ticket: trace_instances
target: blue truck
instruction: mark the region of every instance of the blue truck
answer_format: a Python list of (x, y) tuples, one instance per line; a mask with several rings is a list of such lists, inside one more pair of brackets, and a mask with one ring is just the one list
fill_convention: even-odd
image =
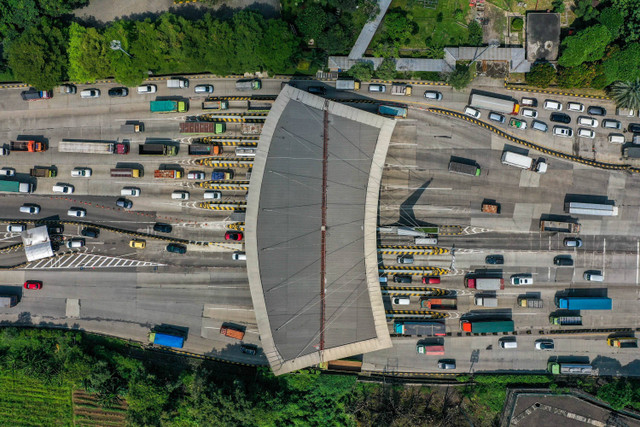
[(380, 105), (378, 108), (378, 113), (381, 115), (394, 117), (398, 117), (407, 118), (407, 108), (400, 107), (388, 105)]
[(157, 332), (150, 332), (149, 335), (149, 341), (154, 344), (162, 346), (177, 348), (183, 348), (184, 342), (184, 338), (183, 336)]
[(602, 297), (556, 297), (555, 302), (557, 307), (561, 309), (574, 310), (612, 310), (612, 301), (610, 298)]

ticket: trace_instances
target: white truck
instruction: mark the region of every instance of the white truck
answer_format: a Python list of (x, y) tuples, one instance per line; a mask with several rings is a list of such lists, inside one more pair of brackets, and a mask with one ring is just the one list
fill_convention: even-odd
[(412, 86), (402, 83), (393, 83), (392, 86), (391, 91), (391, 95), (406, 96), (411, 96), (412, 92)]
[(188, 88), (189, 86), (189, 82), (188, 80), (184, 78), (172, 77), (167, 80), (167, 87), (170, 88)]
[(520, 168), (528, 170), (534, 171), (541, 174), (547, 172), (547, 165), (544, 158), (540, 158), (536, 160), (530, 157), (512, 152), (508, 151), (504, 151), (501, 160), (503, 164)]
[(336, 82), (336, 90), (356, 90), (356, 91), (360, 89), (360, 82), (356, 81), (353, 79), (338, 79)]

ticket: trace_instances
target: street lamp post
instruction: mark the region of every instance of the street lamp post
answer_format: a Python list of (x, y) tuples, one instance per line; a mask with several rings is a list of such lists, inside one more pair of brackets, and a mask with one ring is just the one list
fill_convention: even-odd
[(112, 40), (110, 44), (110, 48), (113, 50), (119, 50), (121, 51), (131, 58), (132, 56), (121, 47), (121, 42), (118, 40)]

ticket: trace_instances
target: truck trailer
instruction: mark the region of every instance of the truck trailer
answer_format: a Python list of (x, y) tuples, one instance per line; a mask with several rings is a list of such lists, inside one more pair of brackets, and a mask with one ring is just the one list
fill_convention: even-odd
[(471, 94), (469, 105), (476, 108), (480, 108), (512, 115), (518, 115), (521, 106), (513, 99), (505, 99), (497, 97), (477, 94)]
[(139, 155), (145, 155), (168, 156), (177, 156), (177, 148), (174, 146), (163, 144), (140, 144), (139, 147)]
[(217, 155), (222, 153), (222, 146), (215, 145), (211, 144), (190, 144), (188, 147), (188, 155)]
[(32, 193), (32, 184), (16, 181), (0, 180), (0, 192), (26, 193)]
[(33, 141), (10, 141), (10, 151), (37, 152), (44, 152), (47, 148), (45, 144), (41, 142)]
[(476, 176), (481, 176), (481, 168), (476, 165), (472, 164), (463, 163), (455, 161), (450, 161), (448, 168), (449, 172), (467, 175)]
[(513, 320), (480, 320), (476, 321), (466, 320), (461, 320), (461, 327), (462, 331), (476, 333), (489, 333), (510, 332), (514, 332), (514, 324)]
[(613, 337), (607, 339), (607, 344), (612, 347), (621, 348), (638, 348), (637, 338), (633, 337)]
[(167, 169), (169, 170), (155, 170), (154, 173), (154, 178), (162, 178), (177, 179), (182, 178), (183, 174), (183, 172), (179, 170)]
[(531, 297), (518, 297), (517, 302), (518, 306), (522, 307), (531, 308), (543, 308), (543, 300), (539, 298)]
[(504, 290), (504, 278), (493, 278), (479, 277), (481, 278), (473, 277), (469, 277), (465, 279), (465, 287), (482, 291)]
[(139, 178), (143, 175), (141, 169), (127, 168), (111, 168), (110, 171), (110, 177), (129, 178)]
[(420, 301), (421, 307), (436, 310), (453, 310), (457, 309), (457, 299), (453, 298), (425, 298)]
[(503, 164), (520, 168), (536, 172), (541, 174), (547, 172), (547, 165), (544, 159), (540, 158), (536, 160), (530, 157), (512, 152), (508, 151), (504, 151), (501, 160)]
[(226, 124), (223, 122), (184, 122), (180, 124), (180, 133), (205, 133), (220, 134), (226, 132)]
[(593, 370), (592, 366), (589, 364), (566, 363), (552, 362), (548, 362), (547, 370), (552, 374), (556, 375), (560, 374), (569, 375), (590, 375)]
[(30, 170), (30, 176), (37, 177), (56, 177), (58, 172), (54, 169), (49, 167), (37, 167), (37, 166), (31, 169)]
[(607, 216), (618, 216), (618, 207), (612, 205), (606, 204), (587, 203), (571, 202), (566, 202), (564, 208), (566, 213), (580, 215)]
[(580, 224), (576, 223), (569, 222), (563, 221), (554, 221), (540, 220), (540, 230), (543, 231), (556, 232), (575, 233), (579, 233), (580, 229)]
[(582, 315), (563, 316), (565, 315), (549, 315), (549, 323), (554, 325), (567, 326), (582, 326)]
[(572, 310), (612, 310), (612, 301), (610, 298), (602, 297), (556, 297), (555, 302), (556, 306), (561, 309)]
[(188, 112), (188, 106), (186, 101), (164, 100), (157, 100), (155, 101), (150, 101), (150, 112), (155, 113)]
[(155, 332), (151, 332), (149, 335), (149, 340), (152, 344), (176, 348), (183, 348), (184, 342), (184, 337), (176, 335), (164, 333)]
[(128, 146), (124, 143), (117, 142), (89, 141), (83, 141), (67, 140), (63, 139), (58, 146), (58, 152), (75, 153), (98, 154), (119, 154), (121, 155), (128, 154)]
[(243, 123), (241, 126), (241, 134), (244, 135), (257, 135), (261, 134), (264, 124), (262, 123)]
[(434, 321), (407, 321), (405, 322), (394, 322), (394, 331), (396, 334), (407, 335), (436, 336), (443, 336), (446, 334), (445, 329), (445, 323)]
[(207, 100), (202, 103), (202, 109), (219, 110), (227, 110), (229, 107), (229, 102), (226, 100)]
[(640, 158), (640, 147), (627, 147), (622, 150), (623, 157), (626, 158)]
[(396, 117), (407, 118), (407, 109), (405, 108), (389, 105), (380, 105), (378, 108), (378, 114), (385, 116), (392, 117)]

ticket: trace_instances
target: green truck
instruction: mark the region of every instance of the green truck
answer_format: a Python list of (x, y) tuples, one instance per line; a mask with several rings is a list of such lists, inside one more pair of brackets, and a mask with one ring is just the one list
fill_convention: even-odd
[(155, 101), (150, 101), (150, 111), (153, 113), (160, 113), (183, 112), (188, 112), (188, 106), (186, 101), (164, 100), (157, 100)]
[(552, 374), (556, 375), (560, 374), (567, 375), (589, 375), (593, 373), (593, 369), (592, 365), (583, 363), (570, 363), (548, 362), (547, 371)]
[(466, 332), (479, 333), (489, 333), (510, 332), (514, 332), (514, 324), (513, 320), (480, 320), (476, 321), (466, 320), (461, 320), (461, 326), (462, 330)]
[(4, 192), (25, 193), (32, 193), (32, 184), (16, 181), (0, 180), (0, 191)]

